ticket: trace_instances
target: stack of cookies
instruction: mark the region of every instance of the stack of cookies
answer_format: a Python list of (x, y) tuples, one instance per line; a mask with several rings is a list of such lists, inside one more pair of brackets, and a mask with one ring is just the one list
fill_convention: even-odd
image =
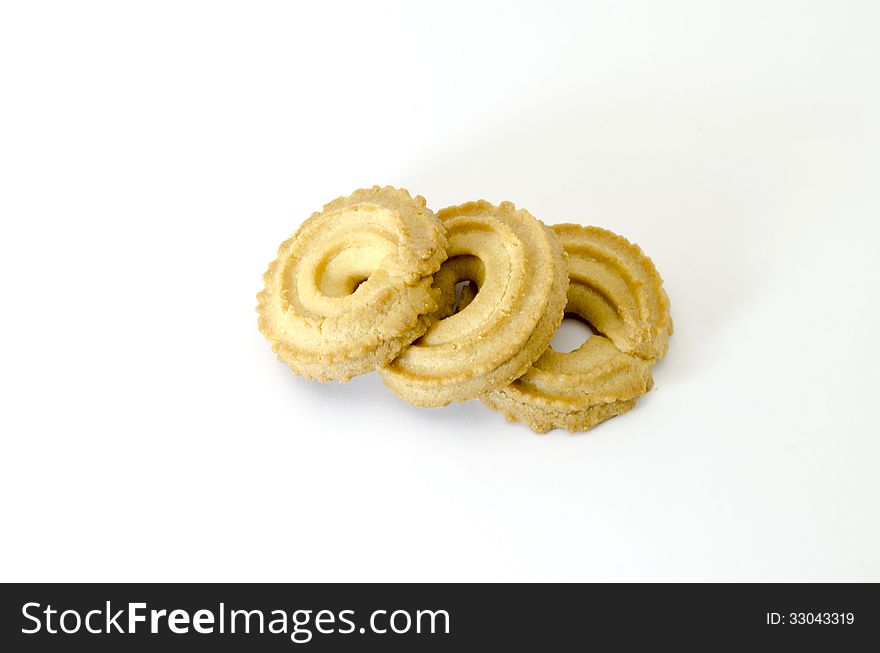
[[(393, 394), (420, 407), (437, 407), (473, 398), (542, 434), (557, 427), (580, 432), (634, 407), (636, 400), (652, 387), (652, 365), (666, 353), (672, 329), (668, 299), (653, 263), (636, 245), (605, 229), (569, 224), (549, 226), (507, 201), (497, 206), (481, 200), (432, 212), (423, 198), (399, 189), (376, 186), (333, 201), (313, 215), (282, 245), (264, 277), (265, 287), (258, 295), (259, 327), (280, 359), (296, 374), (321, 381), (342, 380), (377, 369)], [(588, 322), (595, 334), (571, 353), (555, 352), (549, 345), (565, 313)]]

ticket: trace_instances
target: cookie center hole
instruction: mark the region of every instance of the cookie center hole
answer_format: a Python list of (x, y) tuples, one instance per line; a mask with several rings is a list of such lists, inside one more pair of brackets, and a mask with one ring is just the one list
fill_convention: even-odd
[(478, 292), (477, 284), (471, 280), (463, 280), (455, 284), (455, 301), (453, 307), (453, 314), (457, 313), (468, 305)]
[(579, 316), (574, 314), (566, 313), (550, 344), (553, 350), (562, 353), (569, 353), (579, 348), (591, 337), (596, 333), (595, 329), (585, 320)]
[(358, 280), (354, 280), (352, 283), (352, 287), (351, 294), (354, 294), (363, 283), (367, 281), (369, 277), (365, 277)]

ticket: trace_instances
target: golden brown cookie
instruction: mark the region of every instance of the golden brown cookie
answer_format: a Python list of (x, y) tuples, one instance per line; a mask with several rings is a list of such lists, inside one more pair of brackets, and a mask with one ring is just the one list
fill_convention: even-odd
[(258, 295), (259, 328), (280, 358), (294, 373), (323, 381), (347, 381), (352, 377), (378, 368), (397, 356), (401, 349), (423, 334), (429, 324), (428, 314), (436, 310), (437, 291), (432, 288), (432, 275), (446, 258), (446, 241), (443, 227), (421, 196), (411, 197), (406, 190), (375, 186), (335, 200), (305, 221), (293, 236), (282, 244), (264, 276), (265, 287)]
[[(568, 281), (562, 248), (553, 232), (525, 210), (518, 210), (508, 201), (495, 206), (482, 200), (438, 211), (447, 232), (449, 257), (434, 276), (434, 285), (440, 292), (439, 307), (428, 330), (381, 371), (385, 384), (398, 396), (418, 406), (435, 407), (475, 398), (492, 389), (506, 385), (523, 373), (545, 350), (562, 318)], [(459, 306), (455, 307), (455, 286), (463, 281), (469, 282)]]
[(534, 431), (542, 433), (554, 428), (566, 428), (570, 431), (584, 431), (609, 418), (631, 409), (636, 399), (653, 386), (652, 368), (655, 361), (666, 353), (673, 328), (669, 312), (669, 301), (653, 263), (640, 249), (622, 237), (601, 228), (567, 224), (553, 227), (568, 255), (569, 284), (566, 311), (587, 321), (597, 333), (571, 353), (561, 353), (549, 348), (524, 375), (506, 387), (494, 390), (482, 398), (485, 404), (501, 412), (510, 420), (527, 423)]

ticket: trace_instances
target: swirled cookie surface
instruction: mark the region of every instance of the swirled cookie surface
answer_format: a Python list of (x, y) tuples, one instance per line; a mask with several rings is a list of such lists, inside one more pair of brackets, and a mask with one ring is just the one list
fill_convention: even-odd
[(673, 328), (669, 310), (669, 301), (653, 263), (639, 248), (622, 237), (601, 228), (567, 224), (553, 227), (568, 255), (568, 284), (566, 312), (583, 318), (599, 332), (571, 353), (559, 353), (549, 347), (526, 373), (508, 386), (488, 393), (482, 400), (489, 406), (502, 412), (509, 420), (523, 422), (539, 433), (555, 428), (582, 431), (634, 407), (636, 399), (653, 386), (652, 369), (655, 361), (666, 353)]
[[(495, 206), (483, 200), (441, 210), (437, 213), (448, 233), (447, 260), (434, 276), (434, 285), (440, 292), (439, 307), (427, 332), (381, 370), (385, 384), (398, 396), (419, 406), (437, 406), (475, 398), (520, 376), (546, 348), (563, 315), (567, 278), (563, 252), (557, 237), (542, 222), (507, 201)], [(455, 306), (455, 286), (464, 281), (469, 284), (458, 307)]]
[(422, 196), (411, 197), (408, 191), (376, 186), (333, 201), (305, 221), (294, 235), (282, 244), (264, 276), (265, 287), (258, 295), (259, 328), (280, 358), (295, 373), (322, 381), (349, 380), (352, 376), (377, 369), (395, 357), (404, 347), (424, 333), (430, 322), (426, 315), (436, 310), (437, 291), (432, 288), (432, 276), (446, 257), (446, 241), (442, 224), (427, 207)]

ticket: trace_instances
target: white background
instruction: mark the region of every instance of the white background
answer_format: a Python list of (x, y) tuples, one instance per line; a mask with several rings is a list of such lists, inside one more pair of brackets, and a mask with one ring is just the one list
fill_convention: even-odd
[[(218, 2), (4, 3), (0, 15), (0, 276), (2, 280), (0, 514), (0, 579), (12, 580), (880, 580), (880, 430), (878, 426), (878, 218), (880, 214), (880, 11), (873, 2), (314, 3)], [(256, 328), (255, 293), (278, 244), (324, 202), (378, 182), (421, 192), (434, 209), (472, 199), (511, 200), (548, 222), (573, 221), (606, 226), (641, 244), (665, 278), (676, 326), (668, 357), (655, 368), (656, 388), (631, 412), (586, 434), (538, 436), (473, 402), (438, 410), (416, 409), (392, 397), (375, 373), (341, 386), (297, 379), (276, 361)]]

